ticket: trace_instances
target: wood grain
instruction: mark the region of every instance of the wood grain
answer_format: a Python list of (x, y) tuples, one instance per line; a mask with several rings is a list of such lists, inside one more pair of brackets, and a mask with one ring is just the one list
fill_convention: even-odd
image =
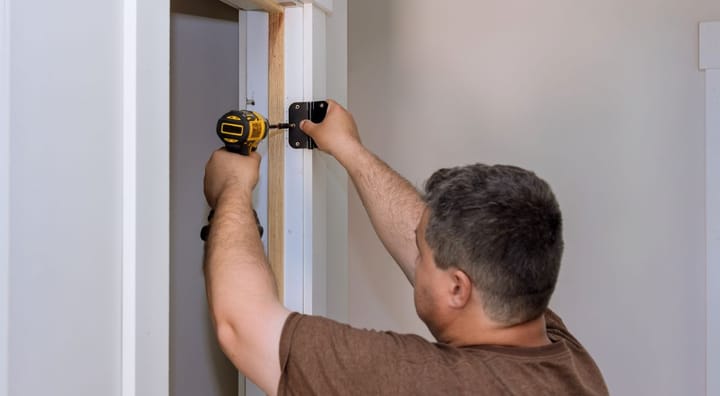
[[(284, 149), (285, 133), (269, 135), (268, 170), (268, 257), (276, 278), (280, 300), (283, 301), (284, 289)], [(270, 123), (284, 122), (284, 95), (284, 15), (280, 13), (270, 13), (269, 18), (269, 54), (268, 84), (268, 116)]]

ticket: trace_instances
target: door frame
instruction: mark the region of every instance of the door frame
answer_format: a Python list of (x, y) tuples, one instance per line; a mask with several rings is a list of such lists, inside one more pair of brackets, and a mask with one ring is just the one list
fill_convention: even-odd
[[(305, 313), (324, 314), (325, 284), (324, 280), (325, 250), (318, 246), (315, 235), (325, 235), (325, 219), (320, 210), (314, 210), (313, 203), (323, 195), (321, 180), (325, 177), (322, 168), (316, 165), (317, 157), (323, 154), (315, 150), (301, 150), (290, 148), (287, 142), (287, 132), (270, 138), (266, 153), (261, 145), (261, 152), (266, 158), (261, 174), (256, 201), (260, 219), (268, 224), (267, 248), (269, 257), (277, 278), (282, 299), (287, 308)], [(333, 0), (315, 1), (305, 0), (284, 8), (282, 13), (274, 12), (275, 7), (265, 8), (270, 12), (266, 26), (262, 18), (249, 12), (239, 12), (239, 21), (252, 24), (264, 35), (267, 26), (267, 52), (256, 46), (266, 43), (254, 30), (240, 31), (240, 50), (253, 55), (241, 57), (240, 61), (248, 66), (240, 78), (240, 107), (245, 108), (245, 99), (252, 99), (255, 104), (246, 107), (268, 115), (271, 123), (287, 120), (287, 107), (293, 102), (326, 98), (327, 62), (326, 35), (326, 17), (332, 12)], [(244, 2), (234, 0), (220, 0), (239, 9)], [(267, 75), (256, 63), (267, 61)], [(257, 81), (265, 81), (266, 91)], [(267, 2), (252, 0), (260, 6)]]
[[(284, 305), (294, 311), (310, 314), (327, 314), (326, 271), (327, 251), (325, 244), (327, 212), (322, 204), (328, 198), (324, 182), (327, 176), (318, 156), (325, 155), (315, 150), (297, 150), (288, 145), (288, 133), (269, 136), (268, 143), (260, 146), (259, 151), (264, 158), (254, 204), (261, 222), (267, 225), (268, 231), (263, 239)], [(292, 102), (325, 99), (327, 74), (326, 21), (327, 15), (332, 12), (332, 1), (315, 2), (307, 1), (284, 7), (282, 13), (265, 10), (270, 14), (239, 10), (240, 65), (247, 65), (240, 70), (239, 107), (254, 110), (267, 115), (271, 123), (286, 121), (288, 107)], [(239, 394), (261, 395), (259, 388), (248, 384), (240, 377)], [(238, 8), (235, 1), (221, 0)]]
[(705, 143), (706, 165), (705, 171), (706, 183), (706, 280), (706, 394), (711, 395), (720, 394), (720, 379), (717, 375), (720, 370), (720, 21), (700, 23), (700, 31), (699, 60), (700, 70), (705, 71), (706, 97), (705, 105), (706, 129)]

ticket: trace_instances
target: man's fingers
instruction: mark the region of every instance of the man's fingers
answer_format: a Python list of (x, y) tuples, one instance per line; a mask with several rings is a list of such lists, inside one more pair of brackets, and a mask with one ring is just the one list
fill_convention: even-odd
[(318, 126), (318, 124), (316, 124), (309, 120), (302, 120), (300, 124), (300, 129), (307, 134), (312, 136), (313, 134), (316, 130)]

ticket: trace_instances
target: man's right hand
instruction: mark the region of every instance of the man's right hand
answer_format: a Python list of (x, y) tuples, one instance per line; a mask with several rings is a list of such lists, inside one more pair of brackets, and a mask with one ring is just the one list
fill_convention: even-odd
[(301, 130), (314, 139), (319, 149), (331, 155), (340, 161), (353, 153), (361, 146), (361, 142), (356, 124), (351, 114), (339, 104), (332, 100), (328, 100), (328, 108), (323, 122), (316, 124), (308, 120), (303, 120), (300, 124)]

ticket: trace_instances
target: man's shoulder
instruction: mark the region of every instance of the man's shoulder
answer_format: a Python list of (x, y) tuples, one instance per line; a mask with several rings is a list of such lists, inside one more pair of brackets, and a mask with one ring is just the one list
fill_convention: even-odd
[[(431, 342), (418, 335), (356, 328), (323, 317), (298, 314), (292, 314), (287, 321), (281, 337), (280, 360), (282, 370), (279, 394), (395, 394), (399, 395), (440, 394), (469, 394), (473, 382), (458, 381), (457, 370), (464, 372), (475, 365), (466, 363), (466, 351), (441, 344)], [(484, 365), (472, 369), (474, 373), (467, 378), (483, 379), (485, 386), (492, 381), (492, 372)]]
[[(375, 350), (385, 348), (387, 350), (401, 348), (421, 348), (427, 351), (438, 349), (438, 345), (418, 335), (401, 333), (393, 331), (359, 328), (321, 316), (292, 313), (287, 319), (281, 335), (281, 342), (297, 342), (322, 344), (330, 347), (359, 348), (367, 347)], [(354, 351), (361, 352), (358, 348)]]
[(282, 372), (281, 389), (296, 387), (308, 393), (323, 394), (356, 394), (396, 393), (401, 394), (475, 394), (478, 389), (483, 389), (492, 394), (510, 391), (524, 394), (521, 389), (543, 389), (550, 393), (571, 389), (578, 394), (607, 394), (602, 376), (589, 355), (571, 335), (558, 315), (549, 310), (546, 314), (546, 324), (554, 342), (550, 345), (534, 348), (516, 348), (493, 345), (478, 345), (459, 348), (429, 341), (417, 335), (357, 328), (322, 317), (294, 313), (289, 316), (282, 332), (280, 354)]

